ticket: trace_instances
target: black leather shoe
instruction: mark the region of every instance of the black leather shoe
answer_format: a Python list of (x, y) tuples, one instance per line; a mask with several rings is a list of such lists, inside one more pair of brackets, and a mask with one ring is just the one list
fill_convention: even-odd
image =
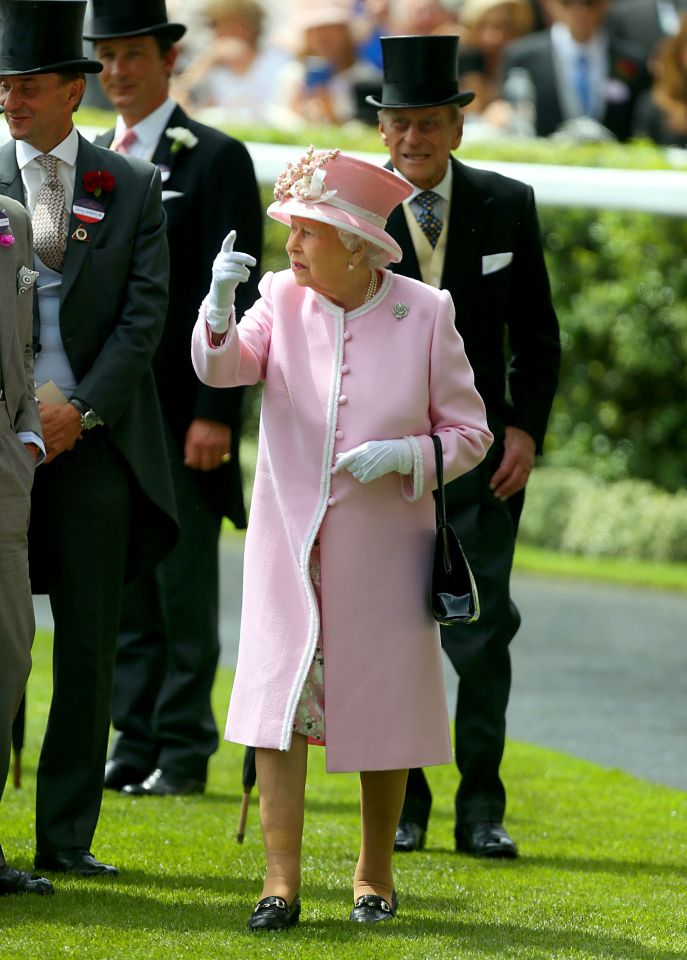
[(380, 896), (374, 895), (363, 895), (357, 899), (349, 917), (351, 921), (363, 923), (373, 923), (392, 919), (396, 914), (398, 901), (395, 889), (392, 893), (391, 903)]
[(425, 844), (426, 830), (410, 820), (401, 820), (397, 828), (394, 843), (394, 851), (401, 852), (415, 852), (423, 849)]
[(456, 850), (474, 855), (475, 857), (515, 859), (518, 854), (516, 845), (500, 822), (480, 821), (456, 826)]
[(16, 894), (25, 894), (50, 895), (54, 894), (54, 888), (51, 882), (43, 877), (32, 875), (24, 871), (14, 869), (5, 864), (0, 869), (0, 896)]
[(260, 900), (255, 907), (247, 923), (248, 929), (253, 931), (258, 930), (279, 930), (293, 927), (298, 921), (301, 909), (301, 902), (297, 894), (290, 907), (285, 899), (277, 896), (269, 896)]
[(91, 852), (85, 849), (67, 849), (48, 853), (36, 853), (34, 863), (36, 869), (52, 872), (62, 872), (84, 877), (117, 876), (119, 872), (115, 866), (98, 861)]
[(130, 783), (122, 788), (121, 793), (132, 796), (182, 796), (205, 792), (205, 782), (190, 778), (178, 777), (164, 772), (158, 768), (140, 783)]
[(139, 784), (147, 777), (147, 771), (125, 764), (115, 760), (108, 760), (105, 767), (104, 788), (120, 792), (126, 786), (130, 784)]

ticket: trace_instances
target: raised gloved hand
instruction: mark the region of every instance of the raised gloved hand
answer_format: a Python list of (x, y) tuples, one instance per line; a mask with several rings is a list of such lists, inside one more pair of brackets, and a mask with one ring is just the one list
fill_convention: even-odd
[(337, 455), (334, 472), (338, 472), (342, 469), (348, 469), (351, 474), (362, 483), (367, 483), (394, 471), (406, 475), (411, 473), (413, 462), (413, 452), (410, 442), (404, 438), (395, 440), (373, 441), (366, 442), (348, 451)]
[(235, 290), (239, 283), (247, 281), (250, 275), (250, 267), (256, 266), (256, 259), (249, 254), (233, 251), (233, 246), (236, 239), (236, 231), (232, 229), (223, 242), (221, 249), (214, 261), (212, 269), (212, 281), (207, 300), (206, 319), (211, 331), (216, 334), (223, 334), (227, 331), (235, 297)]

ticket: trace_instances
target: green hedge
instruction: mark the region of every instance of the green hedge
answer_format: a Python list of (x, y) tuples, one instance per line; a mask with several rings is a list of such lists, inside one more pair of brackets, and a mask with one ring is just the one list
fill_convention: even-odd
[(618, 557), (657, 561), (687, 561), (687, 492), (671, 494), (645, 481), (631, 480), (607, 483), (581, 470), (540, 467), (531, 475), (518, 538), (522, 543), (569, 553), (603, 557)]

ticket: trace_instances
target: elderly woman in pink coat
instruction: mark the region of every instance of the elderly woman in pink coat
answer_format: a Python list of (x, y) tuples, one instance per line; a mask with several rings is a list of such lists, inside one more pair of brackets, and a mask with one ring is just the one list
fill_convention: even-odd
[(259, 299), (237, 326), (232, 311), (235, 286), (248, 277), (252, 257), (232, 250), (236, 235), (230, 233), (214, 263), (212, 284), (193, 333), (192, 358), (200, 379), (216, 388), (264, 382), (256, 474), (247, 536), (239, 655), (227, 723), (226, 739), (254, 747), (267, 868), (261, 897), (248, 922), (249, 929), (278, 929), (295, 925), (300, 913), (300, 862), (308, 742), (326, 744), (327, 771), (360, 771), (362, 843), (353, 881), (352, 921), (369, 923), (394, 918), (397, 904), (390, 863), (408, 768), (452, 761), (438, 625), (431, 618), (428, 599), (435, 521), (432, 491), (436, 484), (432, 433), (441, 438), (447, 482), (481, 462), (493, 438), (455, 323), (451, 295), (383, 269), (402, 252), (385, 230), (388, 212), (412, 192), (409, 183), (389, 171), (333, 151), (316, 153), (312, 149), (279, 177), (268, 215), (291, 226), (286, 246), (291, 269), (262, 277)]

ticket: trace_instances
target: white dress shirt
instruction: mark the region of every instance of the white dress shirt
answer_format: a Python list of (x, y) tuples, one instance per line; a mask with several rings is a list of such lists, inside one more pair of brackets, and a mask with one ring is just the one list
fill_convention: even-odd
[[(43, 182), (47, 177), (47, 171), (36, 162), (35, 158), (42, 155), (40, 151), (23, 140), (16, 140), (15, 144), (17, 161), (23, 182), (26, 206), (32, 217), (34, 212), (38, 193)], [(71, 211), (74, 196), (76, 164), (78, 149), (78, 134), (73, 126), (71, 132), (63, 141), (50, 151), (50, 155), (56, 156), (62, 162), (57, 165), (57, 175), (64, 188), (66, 210)]]
[(120, 139), (129, 128), (136, 134), (137, 139), (127, 151), (127, 155), (150, 161), (156, 149), (159, 140), (168, 126), (170, 118), (176, 107), (175, 101), (168, 97), (161, 105), (132, 127), (128, 128), (120, 114), (117, 118), (113, 143)]
[[(589, 42), (583, 44), (576, 42), (565, 24), (558, 22), (551, 26), (551, 39), (553, 50), (553, 58), (558, 94), (563, 114), (566, 119), (587, 115), (597, 120), (602, 120), (605, 108), (605, 91), (608, 79), (608, 42), (606, 34), (602, 31), (596, 34)], [(589, 86), (592, 107), (588, 114), (582, 109), (576, 89), (575, 80), (576, 65), (581, 54), (587, 57)]]

